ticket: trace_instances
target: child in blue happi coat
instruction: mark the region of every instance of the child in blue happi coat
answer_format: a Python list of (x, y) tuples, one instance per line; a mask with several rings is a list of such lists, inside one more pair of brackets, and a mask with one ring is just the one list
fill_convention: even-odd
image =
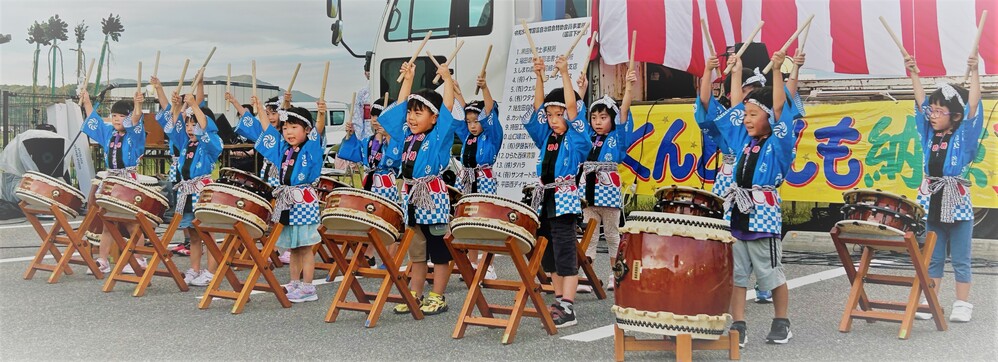
[[(109, 176), (114, 176), (137, 180), (138, 166), (145, 149), (146, 134), (142, 118), (141, 105), (145, 98), (138, 90), (132, 100), (119, 100), (112, 105), (110, 117), (110, 123), (106, 123), (102, 117), (97, 114), (94, 106), (91, 102), (89, 93), (84, 89), (80, 94), (81, 104), (88, 115), (80, 130), (103, 148), (105, 164)], [(111, 269), (108, 259), (111, 249), (112, 237), (106, 227), (100, 237), (99, 254), (97, 261), (100, 271), (104, 273), (110, 273)], [(133, 273), (131, 265), (126, 265), (123, 270), (126, 273)], [(145, 268), (145, 258), (139, 258), (139, 264)], [(134, 233), (138, 228), (134, 228), (129, 232)]]
[(337, 155), (341, 158), (348, 161), (363, 164), (367, 169), (362, 181), (364, 190), (370, 191), (396, 202), (400, 201), (396, 181), (401, 161), (402, 140), (391, 136), (387, 133), (378, 120), (384, 109), (386, 104), (393, 104), (395, 100), (380, 98), (371, 106), (371, 135), (359, 137), (352, 121), (346, 124), (346, 133)]
[[(933, 279), (937, 296), (940, 292), (945, 261), (948, 253), (954, 272), (956, 299), (951, 309), (950, 322), (969, 322), (972, 317), (973, 305), (968, 301), (971, 287), (971, 241), (974, 224), (974, 215), (970, 192), (969, 169), (977, 156), (983, 125), (983, 110), (977, 53), (968, 60), (968, 68), (971, 72), (969, 90), (957, 85), (942, 83), (927, 98), (916, 69), (915, 60), (910, 57), (905, 61), (912, 80), (915, 99), (915, 120), (923, 151), (923, 167), (925, 177), (918, 191), (917, 200), (926, 211), (926, 230), (936, 233), (937, 239), (928, 268), (928, 275)], [(931, 319), (930, 313), (915, 313), (918, 319)], [(921, 303), (926, 304), (924, 297)]]
[[(601, 226), (607, 243), (611, 269), (616, 262), (620, 238), (619, 225), (622, 209), (622, 187), (617, 165), (623, 163), (630, 143), (627, 137), (633, 127), (633, 119), (629, 111), (632, 96), (631, 86), (636, 80), (636, 73), (632, 70), (626, 74), (627, 85), (619, 108), (614, 100), (607, 95), (593, 102), (589, 108), (589, 121), (587, 129), (592, 145), (592, 149), (581, 166), (577, 180), (587, 206), (583, 210), (583, 217), (586, 223), (594, 222)], [(587, 258), (596, 259), (596, 254), (598, 233), (594, 233), (586, 251)], [(583, 73), (577, 82), (581, 93), (585, 93), (588, 83)], [(590, 285), (578, 285), (577, 291), (585, 293), (593, 292)], [(615, 279), (612, 275), (607, 279), (607, 290), (614, 290)]]
[[(408, 251), (412, 266), (410, 285), (411, 293), (422, 301), (420, 309), (424, 314), (431, 315), (442, 313), (449, 310), (444, 294), (451, 272), (449, 268), (435, 268), (433, 275), (433, 289), (425, 299), (421, 297), (428, 269), (427, 259), (440, 266), (445, 266), (453, 259), (443, 240), (450, 217), (450, 203), (447, 189), (440, 175), (448, 166), (454, 137), (453, 120), (450, 109), (454, 100), (451, 74), (446, 66), (438, 67), (437, 72), (444, 80), (444, 96), (427, 89), (410, 94), (415, 68), (414, 64), (404, 63), (399, 71), (404, 77), (398, 97), (399, 102), (388, 107), (379, 117), (379, 121), (391, 138), (403, 140), (402, 163), (400, 167), (403, 180), (402, 207), (406, 214), (406, 222), (414, 234)], [(396, 314), (409, 313), (408, 305), (399, 303), (395, 308)]]
[[(280, 127), (272, 127), (253, 118), (245, 118), (241, 121), (250, 120), (248, 134), (260, 134), (254, 148), (273, 165), (279, 182), (273, 195), (276, 200), (272, 220), (284, 225), (277, 242), (278, 246), (290, 250), (290, 269), (291, 281), (286, 287), (289, 300), (295, 303), (318, 300), (313, 282), (315, 256), (312, 247), (321, 240), (317, 230), (319, 222), (319, 199), (313, 184), (319, 177), (324, 160), (325, 143), (323, 137), (326, 109), (325, 102), (317, 102), (318, 118), (314, 123), (310, 111), (300, 107), (277, 110)], [(252, 104), (258, 109), (263, 109), (258, 98), (252, 96)]]
[[(795, 131), (795, 124), (801, 113), (790, 91), (784, 87), (783, 76), (773, 77), (773, 87), (756, 88), (742, 100), (736, 92), (732, 98), (733, 106), (713, 120), (719, 136), (732, 148), (741, 150), (736, 159), (733, 185), (724, 193), (726, 211), (730, 213), (731, 231), (736, 240), (733, 245), (734, 271), (734, 291), (731, 297), (731, 309), (734, 322), (730, 328), (741, 332), (740, 346), (745, 344), (747, 327), (744, 319), (745, 297), (750, 275), (754, 274), (760, 289), (773, 291), (774, 315), (770, 331), (766, 338), (769, 343), (783, 344), (791, 340), (790, 322), (787, 317), (788, 291), (781, 261), (782, 247), (780, 238), (782, 229), (781, 200), (777, 189), (783, 182), (796, 155), (795, 147), (798, 135)], [(771, 59), (774, 64), (782, 64), (786, 54), (777, 50)]]
[(217, 261), (208, 256), (208, 269), (201, 269), (201, 259), (203, 252), (202, 242), (215, 242), (211, 240), (203, 240), (193, 227), (193, 205), (197, 202), (201, 189), (212, 181), (211, 176), (215, 164), (222, 152), (222, 143), (215, 124), (212, 111), (206, 107), (199, 107), (196, 98), (190, 93), (182, 99), (174, 94), (173, 107), (184, 107), (179, 118), (170, 121), (162, 128), (172, 144), (179, 146), (180, 156), (177, 162), (175, 188), (177, 203), (174, 215), (182, 215), (179, 227), (190, 236), (191, 244), (190, 248), (191, 266), (185, 273), (185, 281), (191, 286), (206, 286), (211, 281)]
[(534, 208), (538, 211), (541, 223), (538, 234), (550, 240), (543, 257), (542, 264), (545, 272), (552, 273), (556, 302), (551, 305), (550, 311), (557, 327), (561, 328), (577, 324), (574, 302), (578, 281), (577, 244), (575, 228), (578, 215), (582, 212), (579, 191), (574, 179), (580, 167), (593, 146), (586, 129), (585, 113), (581, 108), (571, 84), (566, 58), (558, 56), (555, 66), (563, 80), (563, 88), (554, 89), (545, 96), (543, 82), (545, 67), (543, 58), (533, 58), (534, 69), (537, 79), (535, 89), (534, 109), (523, 116), (524, 128), (539, 149), (537, 168), (539, 182), (535, 187), (532, 199)]

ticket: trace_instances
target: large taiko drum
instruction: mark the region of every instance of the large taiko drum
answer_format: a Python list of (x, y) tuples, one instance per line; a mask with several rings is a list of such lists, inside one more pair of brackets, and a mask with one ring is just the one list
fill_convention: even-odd
[(658, 200), (654, 206), (654, 211), (669, 213), (699, 216), (722, 219), (724, 215), (724, 200), (720, 197), (704, 190), (696, 188), (676, 185), (662, 187), (656, 190), (655, 195), (656, 199)]
[[(88, 212), (99, 212), (99, 207), (96, 202), (96, 196), (102, 180), (108, 176), (108, 171), (101, 171), (96, 174), (96, 178), (91, 180), (91, 188), (87, 198), (87, 208)], [(93, 244), (98, 244), (103, 231), (103, 223), (98, 219), (92, 222), (84, 234), (85, 238)], [(138, 174), (136, 174), (138, 182), (143, 185), (151, 187), (157, 187), (159, 181), (154, 177)], [(120, 227), (121, 235), (128, 235), (128, 230), (124, 227)]]
[(77, 217), (82, 210), (85, 196), (78, 190), (62, 181), (38, 172), (28, 171), (23, 175), (20, 183), (15, 191), (15, 195), (32, 209), (39, 210), (48, 210), (53, 204), (66, 214), (72, 217)]
[(193, 212), (201, 227), (227, 229), (232, 229), (236, 223), (243, 224), (252, 239), (260, 238), (269, 227), (268, 222), (273, 209), (269, 201), (255, 193), (239, 187), (223, 183), (212, 183), (204, 186), (199, 196), (197, 203), (193, 205)]
[(269, 200), (272, 196), (272, 187), (258, 177), (254, 175), (235, 168), (221, 168), (219, 171), (219, 178), (214, 182), (235, 186), (255, 194), (265, 199)]
[(530, 252), (533, 248), (539, 226), (538, 216), (532, 208), (524, 204), (497, 195), (473, 193), (464, 195), (455, 205), (454, 217), (450, 224), (451, 233), (454, 238), (465, 244), (475, 244), (499, 246), (504, 245), (507, 238), (513, 237), (519, 249), (524, 253)]
[(350, 188), (351, 186), (331, 176), (320, 176), (316, 182), (315, 188), (317, 193), (319, 197), (320, 203), (324, 203), (325, 199), (332, 190), (343, 187)]
[(862, 189), (855, 189), (842, 193), (846, 205), (841, 208), (844, 219), (836, 224), (842, 232), (866, 234), (897, 235), (903, 235), (909, 230), (920, 234), (924, 228), (920, 220), (926, 215), (922, 206), (904, 196), (878, 190)]
[(385, 197), (372, 192), (359, 189), (339, 187), (331, 191), (325, 199), (325, 207), (320, 216), (321, 222), (328, 231), (340, 233), (366, 233), (369, 229), (374, 228), (383, 243), (387, 245), (396, 242), (404, 228), (403, 211), (397, 203)]
[(626, 330), (663, 335), (691, 334), (693, 338), (716, 340), (723, 334), (731, 317), (728, 313), (733, 285), (732, 237), (727, 221), (700, 216), (637, 211), (631, 213), (621, 231), (622, 239), (614, 271), (616, 282), (614, 311), (618, 328)]
[(141, 184), (137, 181), (120, 177), (107, 177), (101, 183), (96, 195), (97, 204), (105, 210), (107, 216), (133, 219), (138, 212), (144, 215), (155, 224), (162, 224), (162, 218), (169, 205), (167, 199), (156, 189)]

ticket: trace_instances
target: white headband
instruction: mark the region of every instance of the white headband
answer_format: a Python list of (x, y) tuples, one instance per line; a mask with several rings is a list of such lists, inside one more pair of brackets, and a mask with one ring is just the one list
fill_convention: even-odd
[(439, 114), (439, 111), (437, 107), (433, 105), (430, 101), (418, 94), (410, 94), (407, 99), (408, 101), (415, 100), (421, 102), (435, 114)]
[(372, 105), (372, 109), (383, 110), (384, 110), (384, 106), (382, 104), (376, 103)]
[(745, 100), (746, 103), (750, 103), (755, 105), (759, 107), (765, 111), (770, 117), (774, 117), (774, 113), (773, 113), (772, 109), (771, 109), (755, 99), (750, 98)]
[(472, 106), (468, 105), (470, 106), (466, 106), (465, 109), (466, 112), (470, 111), (474, 111), (479, 113), (480, 115), (482, 112), (482, 110), (480, 108)]
[(546, 108), (548, 106), (557, 106), (568, 109), (567, 108), (567, 106), (565, 103), (561, 102), (553, 101), (549, 101), (551, 102), (545, 102), (543, 106), (544, 107)]
[(742, 87), (746, 86), (755, 82), (758, 82), (764, 87), (766, 83), (765, 75), (761, 73), (758, 67), (753, 69), (754, 75), (745, 80), (742, 84)]
[(308, 127), (312, 127), (312, 122), (300, 115), (294, 112), (290, 112), (282, 109), (277, 111), (279, 116), (279, 120), (282, 122), (286, 122), (288, 120), (288, 116), (294, 117), (306, 123)]
[(951, 84), (943, 82), (939, 82), (936, 86), (942, 93), (945, 100), (949, 101), (955, 96), (962, 107), (966, 107), (965, 101), (962, 98), (957, 91)]
[(614, 100), (608, 95), (604, 94), (603, 97), (595, 101), (590, 105), (589, 112), (592, 113), (595, 106), (601, 104), (605, 105), (608, 108), (613, 110), (615, 114), (619, 115), (620, 111)]

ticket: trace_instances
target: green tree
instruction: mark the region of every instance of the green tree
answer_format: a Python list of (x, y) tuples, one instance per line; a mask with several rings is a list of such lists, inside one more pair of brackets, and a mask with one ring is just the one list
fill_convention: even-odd
[(78, 79), (78, 83), (82, 82), (84, 74), (82, 73), (85, 66), (85, 53), (82, 48), (82, 44), (85, 39), (86, 32), (90, 28), (85, 25), (85, 21), (81, 21), (74, 29), (75, 40), (77, 44), (77, 48), (75, 50), (77, 53), (77, 67), (76, 78)]
[(64, 74), (64, 64), (62, 56), (62, 50), (58, 46), (58, 41), (64, 41), (68, 40), (68, 24), (57, 15), (52, 16), (54, 17), (50, 17), (45, 28), (49, 40), (51, 41), (47, 59), (49, 60), (50, 68), (49, 74), (51, 95), (55, 95), (55, 81), (57, 69), (57, 64), (62, 72), (62, 84), (65, 85)]
[(32, 89), (34, 94), (37, 87), (38, 63), (39, 62), (40, 48), (43, 45), (48, 46), (50, 43), (46, 29), (47, 23), (40, 23), (36, 21), (29, 27), (28, 32), (29, 32), (27, 40), (28, 44), (35, 44), (36, 48), (33, 55), (33, 84)]
[[(109, 40), (118, 41), (124, 29), (124, 28), (120, 20), (120, 16), (109, 14), (109, 17), (101, 20), (102, 32), (105, 36), (101, 50), (95, 83), (94, 93), (99, 92), (102, 72), (106, 56), (109, 52)], [(107, 64), (109, 69), (109, 58)]]

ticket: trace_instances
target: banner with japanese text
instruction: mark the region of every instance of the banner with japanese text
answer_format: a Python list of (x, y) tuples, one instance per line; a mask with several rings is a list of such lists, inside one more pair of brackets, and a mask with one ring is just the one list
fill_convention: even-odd
[[(923, 179), (922, 148), (917, 134), (912, 101), (867, 101), (835, 104), (805, 104), (807, 118), (796, 127), (802, 132), (798, 142), (796, 159), (780, 191), (783, 201), (842, 202), (842, 191), (857, 188), (879, 189), (914, 198)], [(692, 104), (635, 105), (631, 109), (635, 121), (628, 156), (621, 168), (625, 189), (635, 183), (638, 194), (653, 194), (658, 187), (676, 184), (711, 189), (717, 163), (713, 153), (705, 159), (701, 154), (702, 136), (693, 118)], [(975, 207), (998, 208), (998, 128), (990, 113), (996, 101), (987, 99), (984, 103), (984, 125), (977, 157), (966, 176), (971, 182), (972, 203)]]

